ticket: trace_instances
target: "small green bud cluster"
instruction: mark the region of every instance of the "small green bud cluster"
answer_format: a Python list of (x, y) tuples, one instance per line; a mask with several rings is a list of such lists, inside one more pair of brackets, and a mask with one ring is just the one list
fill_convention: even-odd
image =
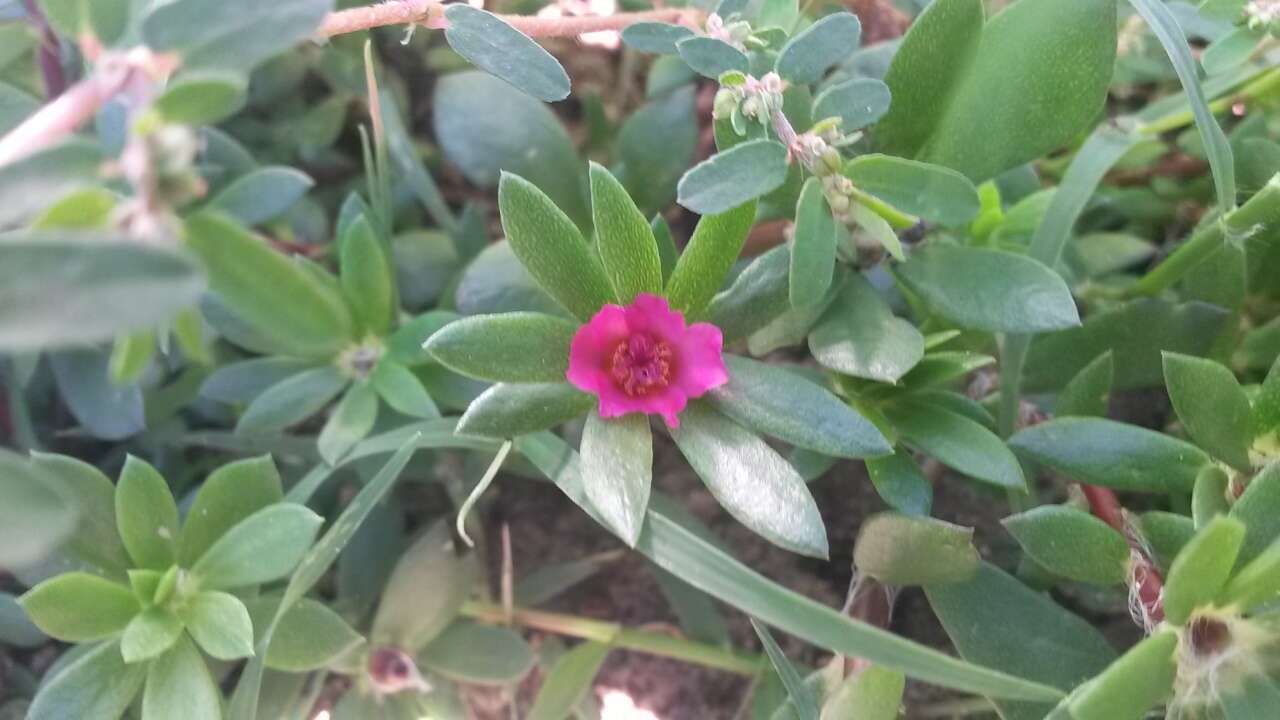
[(724, 42), (742, 51), (746, 52), (746, 44), (752, 33), (752, 29), (749, 23), (744, 20), (732, 18), (728, 21), (715, 13), (711, 13), (707, 18), (704, 28), (707, 36)]
[(713, 116), (717, 119), (729, 119), (738, 135), (746, 135), (748, 121), (755, 122), (767, 127), (771, 123), (775, 113), (782, 113), (784, 84), (776, 73), (771, 72), (758, 79), (740, 72), (727, 72), (720, 78), (721, 88), (717, 93), (713, 105)]

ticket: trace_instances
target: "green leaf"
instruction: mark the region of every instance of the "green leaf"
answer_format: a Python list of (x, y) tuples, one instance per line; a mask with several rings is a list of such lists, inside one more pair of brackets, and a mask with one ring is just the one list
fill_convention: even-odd
[(693, 402), (680, 414), (680, 427), (671, 429), (671, 434), (681, 452), (724, 508), (739, 521), (774, 544), (800, 554), (823, 558), (828, 556), (826, 530), (816, 504), (799, 474), (772, 448), (745, 429), (699, 402)]
[(824, 16), (802, 31), (793, 36), (782, 49), (776, 62), (775, 69), (783, 79), (796, 83), (806, 84), (816, 82), (821, 79), (827, 70), (843, 60), (859, 47), (861, 35), (861, 25), (857, 16), (847, 12), (839, 12)]
[(504, 172), (499, 184), (499, 204), (503, 228), (512, 250), (539, 285), (568, 310), (582, 320), (588, 320), (605, 304), (616, 300), (604, 269), (572, 222), (541, 190), (522, 178)]
[(340, 458), (372, 430), (378, 414), (378, 395), (368, 383), (354, 383), (348, 389), (343, 397), (338, 403), (323, 427), (317, 439), (317, 446), (322, 458), (331, 465), (336, 465)]
[(648, 222), (638, 209), (625, 188), (602, 166), (592, 162), (590, 169), (590, 182), (592, 202), (592, 213), (601, 260), (619, 302), (624, 305), (630, 304), (639, 293), (660, 294), (663, 286), (661, 263), (656, 242)]
[(207, 588), (234, 588), (250, 586), (281, 578), (293, 570), (314, 541), (323, 519), (305, 507), (293, 504), (276, 504), (258, 511), (231, 528), (209, 548), (191, 568), (191, 572)]
[(1191, 539), (1176, 556), (1167, 576), (1162, 597), (1166, 620), (1177, 627), (1185, 624), (1195, 610), (1212, 603), (1224, 589), (1234, 567), (1236, 559), (1245, 539), (1245, 525), (1238, 519), (1228, 516), (1217, 516)]
[(997, 436), (977, 422), (950, 409), (918, 400), (904, 400), (887, 407), (885, 412), (907, 445), (935, 458), (949, 467), (972, 478), (1006, 488), (1025, 489), (1026, 482), (1017, 459)]
[(1144, 539), (1153, 551), (1156, 561), (1163, 570), (1167, 571), (1177, 554), (1194, 535), (1196, 530), (1192, 519), (1183, 515), (1160, 511), (1149, 511), (1141, 515), (1141, 530)]
[(1210, 458), (1194, 446), (1172, 437), (1146, 429), (1101, 418), (1059, 418), (1024, 429), (1009, 439), (1009, 446), (1029, 458), (1079, 481), (1118, 489), (1152, 492), (1190, 492), (1200, 469), (1211, 462)]
[(889, 455), (893, 447), (875, 426), (823, 388), (803, 377), (783, 368), (728, 354), (724, 358), (729, 371), (729, 382), (708, 394), (707, 401), (718, 410), (745, 427), (775, 437), (793, 445), (835, 457), (858, 458)]
[(846, 679), (827, 698), (820, 715), (820, 720), (842, 720), (850, 718), (861, 720), (897, 720), (905, 688), (905, 676), (899, 671), (891, 670), (875, 665), (861, 669), (857, 674)]
[(35, 586), (20, 598), (19, 602), (34, 624), (45, 634), (65, 642), (89, 642), (110, 636), (123, 630), (141, 609), (130, 588), (86, 572), (71, 572), (58, 575)]
[(843, 374), (894, 384), (923, 358), (924, 338), (911, 323), (895, 316), (885, 301), (860, 273), (851, 273), (840, 293), (809, 336), (809, 348), (815, 360), (825, 367)]
[(1268, 35), (1264, 28), (1238, 27), (1214, 40), (1202, 52), (1200, 59), (1206, 75), (1213, 75), (1229, 71), (1247, 62), (1262, 40)]
[[(983, 562), (974, 578), (966, 582), (925, 588), (930, 605), (960, 654), (966, 660), (1009, 672), (1033, 681), (1068, 691), (1107, 668), (1116, 655), (1110, 644), (1093, 625), (1059, 606), (1046, 594), (1032, 590), (1021, 582), (992, 565)], [(1052, 710), (1052, 704), (998, 700), (996, 702), (1002, 717), (1012, 720), (1041, 720)], [(1089, 716), (1111, 720), (1108, 715)]]
[(816, 304), (825, 296), (831, 285), (831, 280), (834, 269), (837, 237), (835, 220), (825, 198), (822, 181), (817, 178), (811, 178), (805, 182), (796, 208), (794, 228), (790, 256), (789, 291), (790, 301), (793, 306), (803, 306)]
[(794, 712), (798, 720), (818, 720), (818, 710), (813, 692), (805, 684), (795, 666), (790, 662), (766, 627), (754, 618), (750, 618), (751, 623), (764, 648), (772, 666), (785, 687)]
[(0, 592), (0, 642), (13, 647), (26, 649), (37, 648), (49, 642), (50, 638), (33, 623), (14, 595), (4, 592)]
[[(862, 623), (767, 580), (652, 505), (636, 550), (691, 585), (783, 631), (837, 653), (860, 657), (870, 662), (904, 670), (913, 677), (947, 687), (993, 696), (1055, 701), (1061, 694), (1052, 688), (965, 663), (868, 624)], [(595, 514), (586, 497), (576, 454), (560, 438), (544, 433), (516, 440), (519, 451), (588, 514)]]
[(133, 618), (127, 626), (121, 639), (121, 653), (127, 663), (133, 663), (149, 660), (169, 650), (183, 634), (183, 621), (168, 609), (160, 607), (152, 607), (144, 610)]
[(1146, 299), (1129, 303), (1111, 310), (1091, 314), (1082, 326), (1040, 336), (1031, 346), (1026, 362), (1025, 390), (1035, 392), (1060, 388), (1101, 353), (1111, 350), (1114, 362), (1114, 384), (1117, 391), (1161, 383), (1162, 374), (1161, 350), (1196, 355), (1206, 354), (1223, 326), (1228, 312), (1212, 305), (1196, 302), (1177, 305), (1162, 300)]
[(1236, 207), (1236, 194), (1234, 160), (1230, 144), (1210, 109), (1200, 81), (1197, 65), (1182, 29), (1174, 15), (1163, 3), (1150, 0), (1129, 0), (1132, 5), (1148, 24), (1164, 48), (1186, 93), (1211, 169), (1217, 194), (1218, 204), (1224, 212)]
[(755, 203), (749, 202), (722, 213), (706, 215), (699, 219), (692, 236), (676, 264), (667, 282), (666, 295), (672, 309), (682, 312), (691, 321), (703, 317), (706, 308), (719, 289), (741, 250), (755, 219)]
[(1061, 277), (1047, 267), (1023, 255), (991, 249), (932, 244), (913, 254), (909, 261), (897, 267), (898, 276), (914, 292), (920, 295), (939, 314), (967, 328), (997, 332), (1043, 332), (1075, 326), (1081, 322), (1070, 291)]
[[(423, 430), (410, 426), (407, 433), (400, 431), (381, 436), (376, 441), (364, 441), (379, 448), (366, 454), (377, 454), (394, 448), (394, 453), (388, 461), (360, 491), (334, 523), (332, 527), (305, 555), (287, 584), (277, 613), (261, 636), (254, 656), (244, 668), (228, 706), (230, 717), (255, 720), (268, 648), (276, 628), (282, 620), (282, 614), (292, 607), (318, 583), (372, 511), (385, 497), (408, 462), (419, 441), (423, 440)], [(309, 491), (291, 495), (291, 500), (304, 503), (316, 487), (312, 484)], [(317, 477), (322, 481), (332, 472), (326, 468), (321, 468)], [(309, 486), (304, 479), (294, 490)], [(361, 454), (359, 445), (353, 456)]]
[(1195, 527), (1199, 529), (1209, 522), (1215, 515), (1224, 514), (1229, 510), (1228, 495), (1230, 482), (1226, 472), (1220, 466), (1212, 465), (1203, 468), (1197, 476), (1192, 493), (1192, 511)]
[(932, 222), (948, 226), (960, 226), (968, 224), (978, 214), (980, 203), (976, 187), (963, 175), (946, 167), (880, 154), (860, 155), (847, 162), (842, 170), (842, 174), (852, 180), (857, 187), (881, 199), (898, 209)]
[[(725, 345), (761, 330), (776, 320), (782, 320), (792, 309), (789, 297), (790, 251), (785, 245), (779, 245), (751, 261), (734, 279), (729, 288), (715, 295), (707, 310), (708, 320), (721, 329)], [(819, 303), (799, 309), (810, 315), (820, 315), (833, 295), (832, 288), (828, 288), (828, 292)], [(752, 348), (752, 354), (759, 354)]]
[(698, 35), (679, 40), (675, 43), (677, 52), (682, 60), (693, 70), (707, 78), (716, 79), (726, 72), (735, 71), (745, 73), (749, 71), (749, 60), (745, 54), (733, 46), (721, 40), (706, 36)]
[(40, 102), (25, 90), (13, 86), (5, 82), (0, 82), (0, 134), (7, 134), (22, 123), (40, 107)]
[[(287, 672), (310, 672), (326, 667), (363, 642), (363, 638), (335, 612), (320, 602), (307, 598), (303, 598), (284, 612), (271, 636), (266, 656), (266, 667)], [(281, 595), (256, 598), (246, 604), (252, 621), (252, 627), (261, 634), (271, 623), (279, 609)]]
[(1126, 580), (1130, 553), (1128, 544), (1122, 536), (1104, 522), (1090, 514), (1068, 506), (1046, 505), (1005, 518), (1002, 523), (1029, 556), (1052, 573), (1067, 579), (1103, 585), (1119, 585)]
[(933, 497), (933, 488), (928, 479), (924, 476), (916, 462), (906, 450), (898, 450), (895, 454), (883, 457), (871, 458), (866, 461), (868, 473), (877, 493), (891, 507), (907, 515), (925, 516), (929, 514)]
[(648, 503), (652, 479), (653, 453), (651, 432), (647, 415), (634, 413), (613, 419), (603, 419), (594, 411), (587, 415), (581, 442), (582, 468), (587, 480), (586, 487), (587, 496), (609, 529), (630, 546), (634, 545), (640, 533)]
[(117, 643), (107, 642), (91, 648), (50, 678), (39, 690), (26, 715), (26, 720), (66, 720), (70, 718), (118, 718), (124, 715), (141, 688), (147, 675), (147, 666), (140, 664), (130, 665), (125, 663)]
[[(684, 171), (694, 163), (698, 140), (698, 127), (696, 111), (696, 87), (687, 83), (664, 95), (651, 100), (628, 117), (618, 132), (617, 141), (618, 177), (642, 212), (650, 214), (662, 212), (675, 200), (677, 184)], [(664, 248), (659, 245), (659, 252), (665, 262)], [(675, 255), (672, 251), (669, 260), (674, 265)], [(664, 268), (669, 271), (671, 266), (664, 263)]]
[(375, 369), (370, 380), (378, 395), (391, 407), (401, 413), (415, 418), (432, 419), (440, 417), (439, 408), (416, 375), (406, 367), (388, 358), (384, 358)]
[(1244, 522), (1248, 530), (1244, 546), (1240, 554), (1241, 562), (1247, 562), (1256, 557), (1280, 536), (1280, 514), (1275, 511), (1280, 505), (1280, 463), (1272, 462), (1250, 481), (1245, 491), (1234, 503), (1230, 515)]
[(1058, 395), (1055, 411), (1056, 416), (1088, 416), (1101, 417), (1107, 414), (1113, 378), (1114, 365), (1111, 352), (1107, 350), (1083, 368), (1064, 387)]
[(330, 357), (353, 339), (354, 326), (350, 313), (337, 290), (327, 287), (303, 267), (292, 262), (225, 216), (201, 213), (186, 220), (187, 242), (204, 261), (210, 277), (210, 285), (232, 311), (258, 330), (280, 341), (300, 357)]
[(877, 127), (877, 139), (887, 153), (915, 158), (957, 169), (978, 183), (1067, 144), (1095, 121), (1105, 99), (1114, 64), (1116, 41), (1116, 10), (1114, 0), (1090, 0), (1066, 4), (1050, 0), (1035, 0), (1010, 6), (981, 28), (982, 6), (975, 0), (944, 0), (931, 7), (909, 31), (885, 76), (894, 98), (893, 106)]
[(1276, 599), (1280, 594), (1280, 543), (1273, 543), (1233, 575), (1217, 600), (1217, 604), (1224, 606), (1235, 606), (1246, 612)]
[[(6, 237), (0, 244), (0, 348), (9, 351), (30, 351), (102, 341), (123, 333), (148, 329), (172, 319), (180, 310), (195, 303), (206, 285), (200, 269), (188, 254), (176, 249), (144, 244), (129, 239), (62, 233), (24, 233)], [(0, 191), (6, 202), (13, 196)]]
[(981, 560), (972, 542), (973, 530), (932, 518), (887, 512), (874, 515), (862, 523), (854, 549), (854, 565), (858, 571), (890, 585), (920, 585), (933, 586), (966, 581), (976, 573)]
[(696, 35), (691, 29), (682, 25), (659, 22), (636, 22), (624, 28), (621, 34), (622, 41), (632, 48), (641, 52), (661, 54), (677, 54), (677, 42)]
[(221, 693), (202, 657), (189, 638), (182, 637), (166, 655), (150, 663), (146, 678), (146, 684), (142, 704), (141, 720), (161, 720), (178, 717), (194, 720), (222, 720), (222, 698)]
[(445, 31), (446, 40), (457, 53), (478, 67), (502, 79), (516, 89), (546, 102), (558, 101), (568, 97), (570, 90), (570, 78), (554, 57), (530, 38), (495, 15), (467, 5), (450, 5), (444, 12), (449, 24)]
[(377, 335), (384, 335), (390, 330), (397, 313), (395, 302), (395, 288), (391, 265), (384, 247), (366, 216), (362, 215), (343, 232), (341, 243), (340, 280), (344, 296), (356, 320), (369, 331)]
[(32, 452), (32, 463), (37, 473), (55, 476), (54, 480), (43, 480), (65, 491), (68, 499), (79, 511), (76, 528), (57, 551), (58, 558), (76, 567), (86, 564), (101, 575), (123, 580), (130, 563), (128, 554), (117, 530), (114, 508), (114, 486), (108, 478), (95, 467), (72, 457)]
[(460, 554), (461, 550), (453, 541), (451, 522), (437, 521), (428, 528), (401, 556), (385, 588), (369, 634), (372, 644), (387, 643), (415, 652), (439, 635), (455, 618), (462, 604), (470, 594), (476, 579), (477, 566), (470, 554)]
[(1151, 708), (1164, 702), (1169, 696), (1173, 687), (1177, 669), (1175, 653), (1178, 643), (1178, 634), (1171, 629), (1165, 629), (1141, 641), (1073, 696), (1068, 704), (1072, 716), (1078, 720), (1089, 718), (1105, 718), (1117, 720), (1141, 720)]
[(327, 405), (350, 384), (350, 379), (341, 373), (336, 366), (328, 365), (302, 371), (273, 385), (253, 400), (238, 421), (235, 430), (237, 434), (246, 435), (280, 431), (312, 416)]
[(1253, 718), (1264, 717), (1273, 710), (1280, 701), (1280, 689), (1269, 676), (1245, 675), (1239, 687), (1222, 693), (1221, 704), (1224, 720), (1249, 720)]
[(165, 88), (162, 94), (156, 98), (151, 107), (165, 123), (196, 125), (213, 124), (239, 111), (244, 105), (247, 95), (247, 80), (243, 74), (231, 72), (207, 71), (198, 71), (181, 74)]
[(531, 708), (525, 720), (560, 720), (570, 715), (590, 689), (595, 676), (609, 652), (609, 644), (590, 641), (580, 644), (560, 657), (546, 675)]
[(153, 359), (156, 349), (155, 333), (149, 329), (131, 334), (116, 336), (109, 363), (109, 373), (112, 382), (118, 385), (125, 385), (136, 382)]
[(458, 433), (504, 439), (551, 428), (583, 415), (596, 406), (596, 398), (564, 382), (552, 383), (501, 383), (493, 385), (470, 404), (458, 423)]
[(935, 133), (946, 113), (952, 96), (962, 85), (977, 54), (983, 31), (984, 13), (982, 0), (939, 0), (930, 4), (915, 20), (901, 42), (883, 79), (892, 93), (892, 103), (876, 128), (876, 146), (889, 154), (905, 157), (915, 157)]
[(200, 397), (228, 404), (246, 404), (275, 384), (308, 368), (308, 364), (296, 359), (277, 357), (261, 357), (224, 364), (205, 379), (200, 389)]
[(132, 455), (128, 455), (114, 494), (116, 519), (119, 534), (136, 567), (164, 570), (175, 562), (179, 524), (177, 507), (166, 481), (151, 465)]
[(466, 317), (451, 323), (432, 335), (424, 345), (425, 351), (434, 359), (452, 370), (477, 379), (495, 382), (562, 382), (569, 365), (569, 347), (579, 326), (571, 321), (549, 315), (522, 312)]
[(468, 71), (448, 74), (436, 82), (432, 106), (435, 135), (446, 158), (455, 165), (469, 181), (485, 189), (497, 186), (503, 171), (524, 177), (543, 191), (583, 230), (590, 229), (590, 211), (583, 188), (583, 166), (565, 128), (547, 106), (523, 93), (513, 92), (508, 84), (482, 72)]
[(1186, 431), (1197, 444), (1216, 457), (1242, 470), (1249, 470), (1253, 467), (1249, 457), (1249, 449), (1253, 439), (1252, 410), (1248, 399), (1231, 370), (1214, 361), (1168, 352), (1162, 353), (1165, 377), (1170, 399)]
[(88, 435), (104, 440), (122, 440), (145, 430), (144, 398), (138, 384), (118, 385), (111, 380), (109, 354), (103, 349), (80, 348), (60, 351), (49, 356), (48, 362), (59, 392), (75, 420), (80, 424)]
[(256, 512), (277, 502), (283, 497), (282, 481), (274, 463), (268, 455), (229, 463), (212, 472), (201, 486), (185, 518), (179, 542), (178, 563), (189, 568), (220, 538), (235, 525)]
[(216, 591), (201, 591), (191, 598), (180, 610), (182, 620), (191, 636), (203, 651), (216, 659), (230, 661), (254, 655), (254, 627), (248, 610), (240, 599), (228, 593)]
[(266, 167), (254, 170), (234, 180), (211, 199), (206, 209), (220, 212), (249, 226), (258, 225), (281, 215), (295, 205), (315, 183), (306, 173), (287, 167)]
[[(0, 211), (0, 226), (9, 227), (17, 225), (32, 218), (51, 205), (75, 191), (99, 185), (103, 152), (97, 143), (86, 140), (72, 140), (0, 166), (0, 196), (6, 199)], [(5, 262), (4, 267), (11, 267), (10, 262)]]
[(19, 568), (41, 560), (47, 556), (74, 532), (79, 511), (78, 504), (56, 475), (36, 467), (25, 459), (7, 450), (0, 450), (0, 567)]
[(147, 46), (156, 51), (173, 51), (181, 55), (183, 69), (209, 68), (244, 71), (312, 36), (324, 17), (333, 7), (333, 0), (283, 0), (264, 4), (253, 0), (232, 0), (213, 6), (199, 0), (180, 0), (152, 8), (142, 21), (142, 39)]
[(878, 80), (867, 78), (857, 78), (828, 86), (813, 99), (812, 117), (817, 121), (832, 117), (841, 118), (840, 129), (842, 133), (850, 133), (876, 122), (891, 108), (891, 94), (887, 85)]
[(458, 682), (482, 685), (504, 685), (519, 682), (535, 664), (534, 652), (519, 633), (509, 628), (461, 621), (452, 624), (416, 656), (418, 663), (427, 669)]
[(723, 213), (776, 190), (786, 181), (788, 168), (786, 160), (788, 150), (779, 142), (768, 139), (757, 139), (738, 144), (703, 161), (686, 172), (677, 185), (677, 203), (701, 215)]

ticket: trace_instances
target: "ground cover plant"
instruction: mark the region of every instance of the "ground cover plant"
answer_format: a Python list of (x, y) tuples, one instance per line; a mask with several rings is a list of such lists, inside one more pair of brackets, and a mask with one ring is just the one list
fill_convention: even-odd
[(776, 0), (442, 3), (431, 0), (0, 0), (0, 719), (759, 719), (1266, 720), (1280, 707), (1280, 6), (1275, 0)]

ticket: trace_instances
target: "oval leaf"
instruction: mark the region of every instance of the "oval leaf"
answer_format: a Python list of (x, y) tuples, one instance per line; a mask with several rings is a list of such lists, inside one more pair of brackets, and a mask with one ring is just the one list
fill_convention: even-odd
[(678, 183), (677, 190), (679, 204), (693, 211), (704, 215), (724, 212), (767, 194), (781, 186), (787, 179), (787, 149), (779, 142), (767, 139), (759, 139), (742, 143), (703, 161), (685, 173)]
[(933, 244), (912, 254), (908, 261), (897, 268), (898, 275), (907, 287), (922, 297), (940, 315), (966, 328), (996, 332), (1020, 332), (1035, 333), (1072, 327), (1080, 324), (1079, 316), (1070, 291), (1061, 277), (1047, 267), (1026, 256), (992, 249)]
[(478, 67), (504, 80), (514, 88), (546, 102), (558, 101), (567, 97), (570, 91), (570, 80), (564, 69), (554, 57), (526, 35), (491, 13), (463, 4), (447, 6), (444, 13), (449, 25), (445, 30), (446, 40), (456, 52)]

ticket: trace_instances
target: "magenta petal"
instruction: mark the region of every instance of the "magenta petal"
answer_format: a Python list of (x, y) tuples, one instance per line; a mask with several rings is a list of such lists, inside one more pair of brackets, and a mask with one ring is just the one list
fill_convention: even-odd
[(644, 293), (637, 295), (633, 303), (627, 307), (627, 323), (631, 332), (645, 332), (674, 344), (678, 344), (685, 331), (685, 321), (682, 313), (672, 311), (666, 299), (651, 294)]
[(571, 343), (569, 363), (566, 378), (571, 384), (586, 392), (599, 392), (608, 387), (612, 387), (613, 382), (609, 372), (609, 361), (618, 343), (623, 341), (629, 335), (625, 309), (618, 305), (610, 304), (602, 307), (590, 321), (579, 329)]
[(708, 323), (696, 323), (687, 329), (679, 347), (680, 362), (676, 384), (690, 397), (696, 398), (715, 388), (728, 382), (728, 373), (722, 355), (723, 336), (719, 328)]
[(579, 329), (572, 342), (566, 379), (576, 387), (598, 396), (598, 413), (606, 419), (633, 413), (657, 414), (672, 428), (679, 426), (679, 416), (689, 401), (728, 381), (728, 375), (722, 356), (723, 337), (720, 329), (706, 322), (687, 326), (682, 313), (671, 309), (666, 299), (650, 294), (640, 294), (630, 306), (607, 305)]

